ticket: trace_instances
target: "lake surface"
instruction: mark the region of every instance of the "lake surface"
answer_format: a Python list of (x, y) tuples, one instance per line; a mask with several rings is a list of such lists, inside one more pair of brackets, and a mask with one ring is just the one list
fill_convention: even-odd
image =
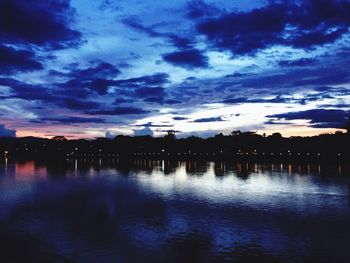
[(133, 161), (122, 163), (117, 160), (70, 160), (50, 163), (31, 161), (18, 162), (3, 160), (0, 165), (0, 262), (349, 262), (350, 226), (350, 167), (335, 165), (303, 165), (206, 162)]

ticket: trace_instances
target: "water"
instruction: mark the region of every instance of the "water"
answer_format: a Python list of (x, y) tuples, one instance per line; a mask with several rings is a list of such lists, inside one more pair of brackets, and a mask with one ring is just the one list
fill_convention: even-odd
[(134, 161), (127, 164), (112, 160), (72, 160), (65, 162), (42, 163), (33, 161), (13, 162), (7, 160), (0, 164), (0, 262), (349, 262), (350, 226), (350, 201), (349, 194), (350, 176), (349, 167), (334, 165), (304, 165), (216, 163), (152, 161)]

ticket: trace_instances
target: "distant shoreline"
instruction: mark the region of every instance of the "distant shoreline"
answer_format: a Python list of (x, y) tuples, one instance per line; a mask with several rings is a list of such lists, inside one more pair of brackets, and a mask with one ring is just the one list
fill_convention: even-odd
[(117, 135), (114, 139), (100, 138), (93, 140), (67, 140), (61, 136), (57, 136), (52, 139), (45, 139), (32, 137), (20, 138), (0, 138), (0, 155), (6, 158), (23, 159), (31, 158), (40, 160), (55, 159), (66, 159), (117, 158), (125, 160), (142, 159), (187, 160), (222, 160), (270, 162), (323, 162), (350, 162), (350, 134), (346, 133), (325, 134), (311, 137), (296, 137), (284, 138), (278, 133), (265, 137), (252, 132), (244, 132), (236, 131), (229, 135), (219, 134), (214, 137), (205, 139), (196, 137), (191, 137), (184, 139), (177, 139), (173, 133), (160, 138), (156, 138), (149, 136), (140, 136), (134, 137)]
[(2, 163), (6, 158), (6, 161), (26, 161), (30, 160), (41, 161), (53, 161), (76, 160), (83, 161), (90, 160), (88, 161), (101, 160), (117, 160), (121, 162), (144, 161), (164, 161), (189, 162), (193, 161), (202, 162), (222, 162), (245, 163), (264, 163), (303, 164), (318, 164), (327, 163), (350, 164), (350, 155), (342, 156), (302, 156), (288, 157), (278, 156), (245, 156), (241, 157), (225, 155), (219, 156), (193, 156), (181, 156), (171, 155), (166, 156), (157, 154), (148, 156), (126, 155), (102, 154), (88, 154), (70, 155), (66, 156), (62, 155), (29, 155), (2, 156), (1, 161)]

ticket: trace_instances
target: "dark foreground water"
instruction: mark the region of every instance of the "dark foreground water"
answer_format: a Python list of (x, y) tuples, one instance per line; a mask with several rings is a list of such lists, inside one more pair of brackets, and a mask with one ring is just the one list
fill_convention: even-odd
[(1, 162), (0, 167), (0, 262), (350, 262), (350, 200), (349, 195), (350, 175), (348, 167), (333, 165), (276, 165), (251, 164), (150, 161), (134, 161), (128, 164), (120, 164), (116, 160), (72, 161), (51, 163), (25, 162)]

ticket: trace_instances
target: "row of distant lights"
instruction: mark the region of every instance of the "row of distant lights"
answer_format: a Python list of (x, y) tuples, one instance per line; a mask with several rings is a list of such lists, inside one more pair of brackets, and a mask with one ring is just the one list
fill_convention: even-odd
[[(139, 153), (134, 153), (134, 155), (160, 155), (160, 153), (150, 153), (143, 152)], [(249, 152), (245, 152), (245, 153), (240, 150), (235, 154), (238, 155), (249, 155), (251, 154)], [(191, 154), (190, 150), (187, 154), (186, 152), (181, 153), (177, 153), (177, 155), (191, 155)], [(268, 155), (270, 154), (272, 156), (276, 154), (272, 152), (271, 153), (267, 153), (263, 152), (262, 155)], [(255, 149), (254, 152), (251, 153), (253, 155), (258, 155), (257, 151)], [(215, 153), (207, 153), (203, 155), (215, 155), (217, 154)], [(292, 155), (293, 155), (289, 149), (287, 155), (291, 156)], [(284, 154), (280, 152), (279, 155), (278, 153), (275, 155), (278, 155), (282, 156)], [(296, 154), (299, 156), (303, 155), (299, 152)], [(317, 153), (316, 155), (321, 157), (321, 153)], [(306, 153), (307, 157), (308, 156), (312, 155), (310, 153)], [(204, 154), (202, 153), (198, 153), (198, 155), (202, 155)], [(341, 152), (336, 155), (341, 156)], [(166, 150), (162, 150), (162, 153), (166, 152), (164, 151)], [(224, 153), (222, 152), (224, 151), (220, 151), (220, 154)], [(193, 155), (197, 155), (197, 153), (193, 153)], [(170, 155), (170, 153), (167, 153), (167, 155)]]
[(70, 153), (66, 155), (69, 156), (88, 156), (86, 157), (91, 156), (102, 156), (115, 157), (119, 157), (119, 154), (105, 154), (101, 153), (97, 154), (77, 154), (73, 152)]
[[(238, 150), (237, 155), (249, 155), (249, 152), (243, 153), (245, 152), (241, 152), (241, 150)], [(257, 151), (255, 149), (252, 154), (254, 155), (258, 155)], [(287, 155), (291, 156), (292, 155), (293, 155), (289, 149)], [(269, 155), (269, 153), (267, 153), (263, 152), (262, 155)], [(271, 156), (275, 155), (275, 153), (271, 152), (270, 154)], [(296, 154), (299, 156), (301, 156), (301, 153), (299, 152)], [(281, 156), (284, 154), (281, 152), (278, 154)], [(306, 153), (307, 156), (311, 156), (310, 155), (309, 151), (308, 153)], [(319, 156), (322, 154), (318, 153), (315, 155)], [(336, 154), (339, 156), (342, 154), (340, 153)], [(278, 155), (277, 153), (276, 155)]]
[[(140, 153), (134, 153), (134, 155), (160, 155), (160, 153), (149, 153), (144, 152)], [(235, 154), (237, 155), (250, 155), (250, 153), (249, 152), (245, 152), (245, 153), (240, 150)], [(191, 155), (191, 151), (188, 151), (188, 153), (184, 152), (185, 153), (177, 153), (177, 155)], [(94, 156), (97, 154), (80, 154), (80, 156)], [(107, 156), (111, 156), (115, 157), (115, 156), (119, 157), (119, 155), (117, 154), (106, 154)], [(258, 155), (257, 151), (255, 149), (253, 153), (252, 151), (252, 155)], [(68, 156), (73, 155), (77, 155), (76, 153), (72, 152), (69, 154), (66, 155)], [(215, 155), (217, 154), (215, 153), (207, 153), (203, 155)], [(263, 156), (268, 155), (270, 154), (268, 153), (263, 152), (262, 154)], [(291, 156), (292, 154), (290, 150), (288, 150), (288, 155)], [(100, 148), (99, 151), (100, 152), (99, 156), (104, 155), (100, 153), (103, 151)], [(271, 151), (270, 155), (273, 156), (276, 154), (272, 152)], [(4, 154), (7, 155), (8, 153), (8, 151), (4, 151)], [(301, 154), (299, 151), (296, 155), (301, 156)], [(306, 153), (307, 157), (308, 156), (312, 155), (310, 153)], [(322, 154), (318, 153), (315, 155), (319, 156)], [(281, 156), (284, 154), (280, 152), (279, 155)], [(204, 154), (202, 153), (198, 153), (198, 155), (202, 155)], [(341, 156), (341, 152), (336, 155)], [(162, 153), (166, 152), (165, 151), (163, 148)], [(224, 151), (220, 151), (220, 154), (224, 153), (222, 152)], [(193, 155), (197, 155), (197, 153), (193, 153)], [(76, 152), (78, 149), (79, 148), (75, 148)], [(30, 150), (27, 148), (25, 148), (25, 150)], [(170, 153), (167, 153), (167, 155), (170, 155)]]

